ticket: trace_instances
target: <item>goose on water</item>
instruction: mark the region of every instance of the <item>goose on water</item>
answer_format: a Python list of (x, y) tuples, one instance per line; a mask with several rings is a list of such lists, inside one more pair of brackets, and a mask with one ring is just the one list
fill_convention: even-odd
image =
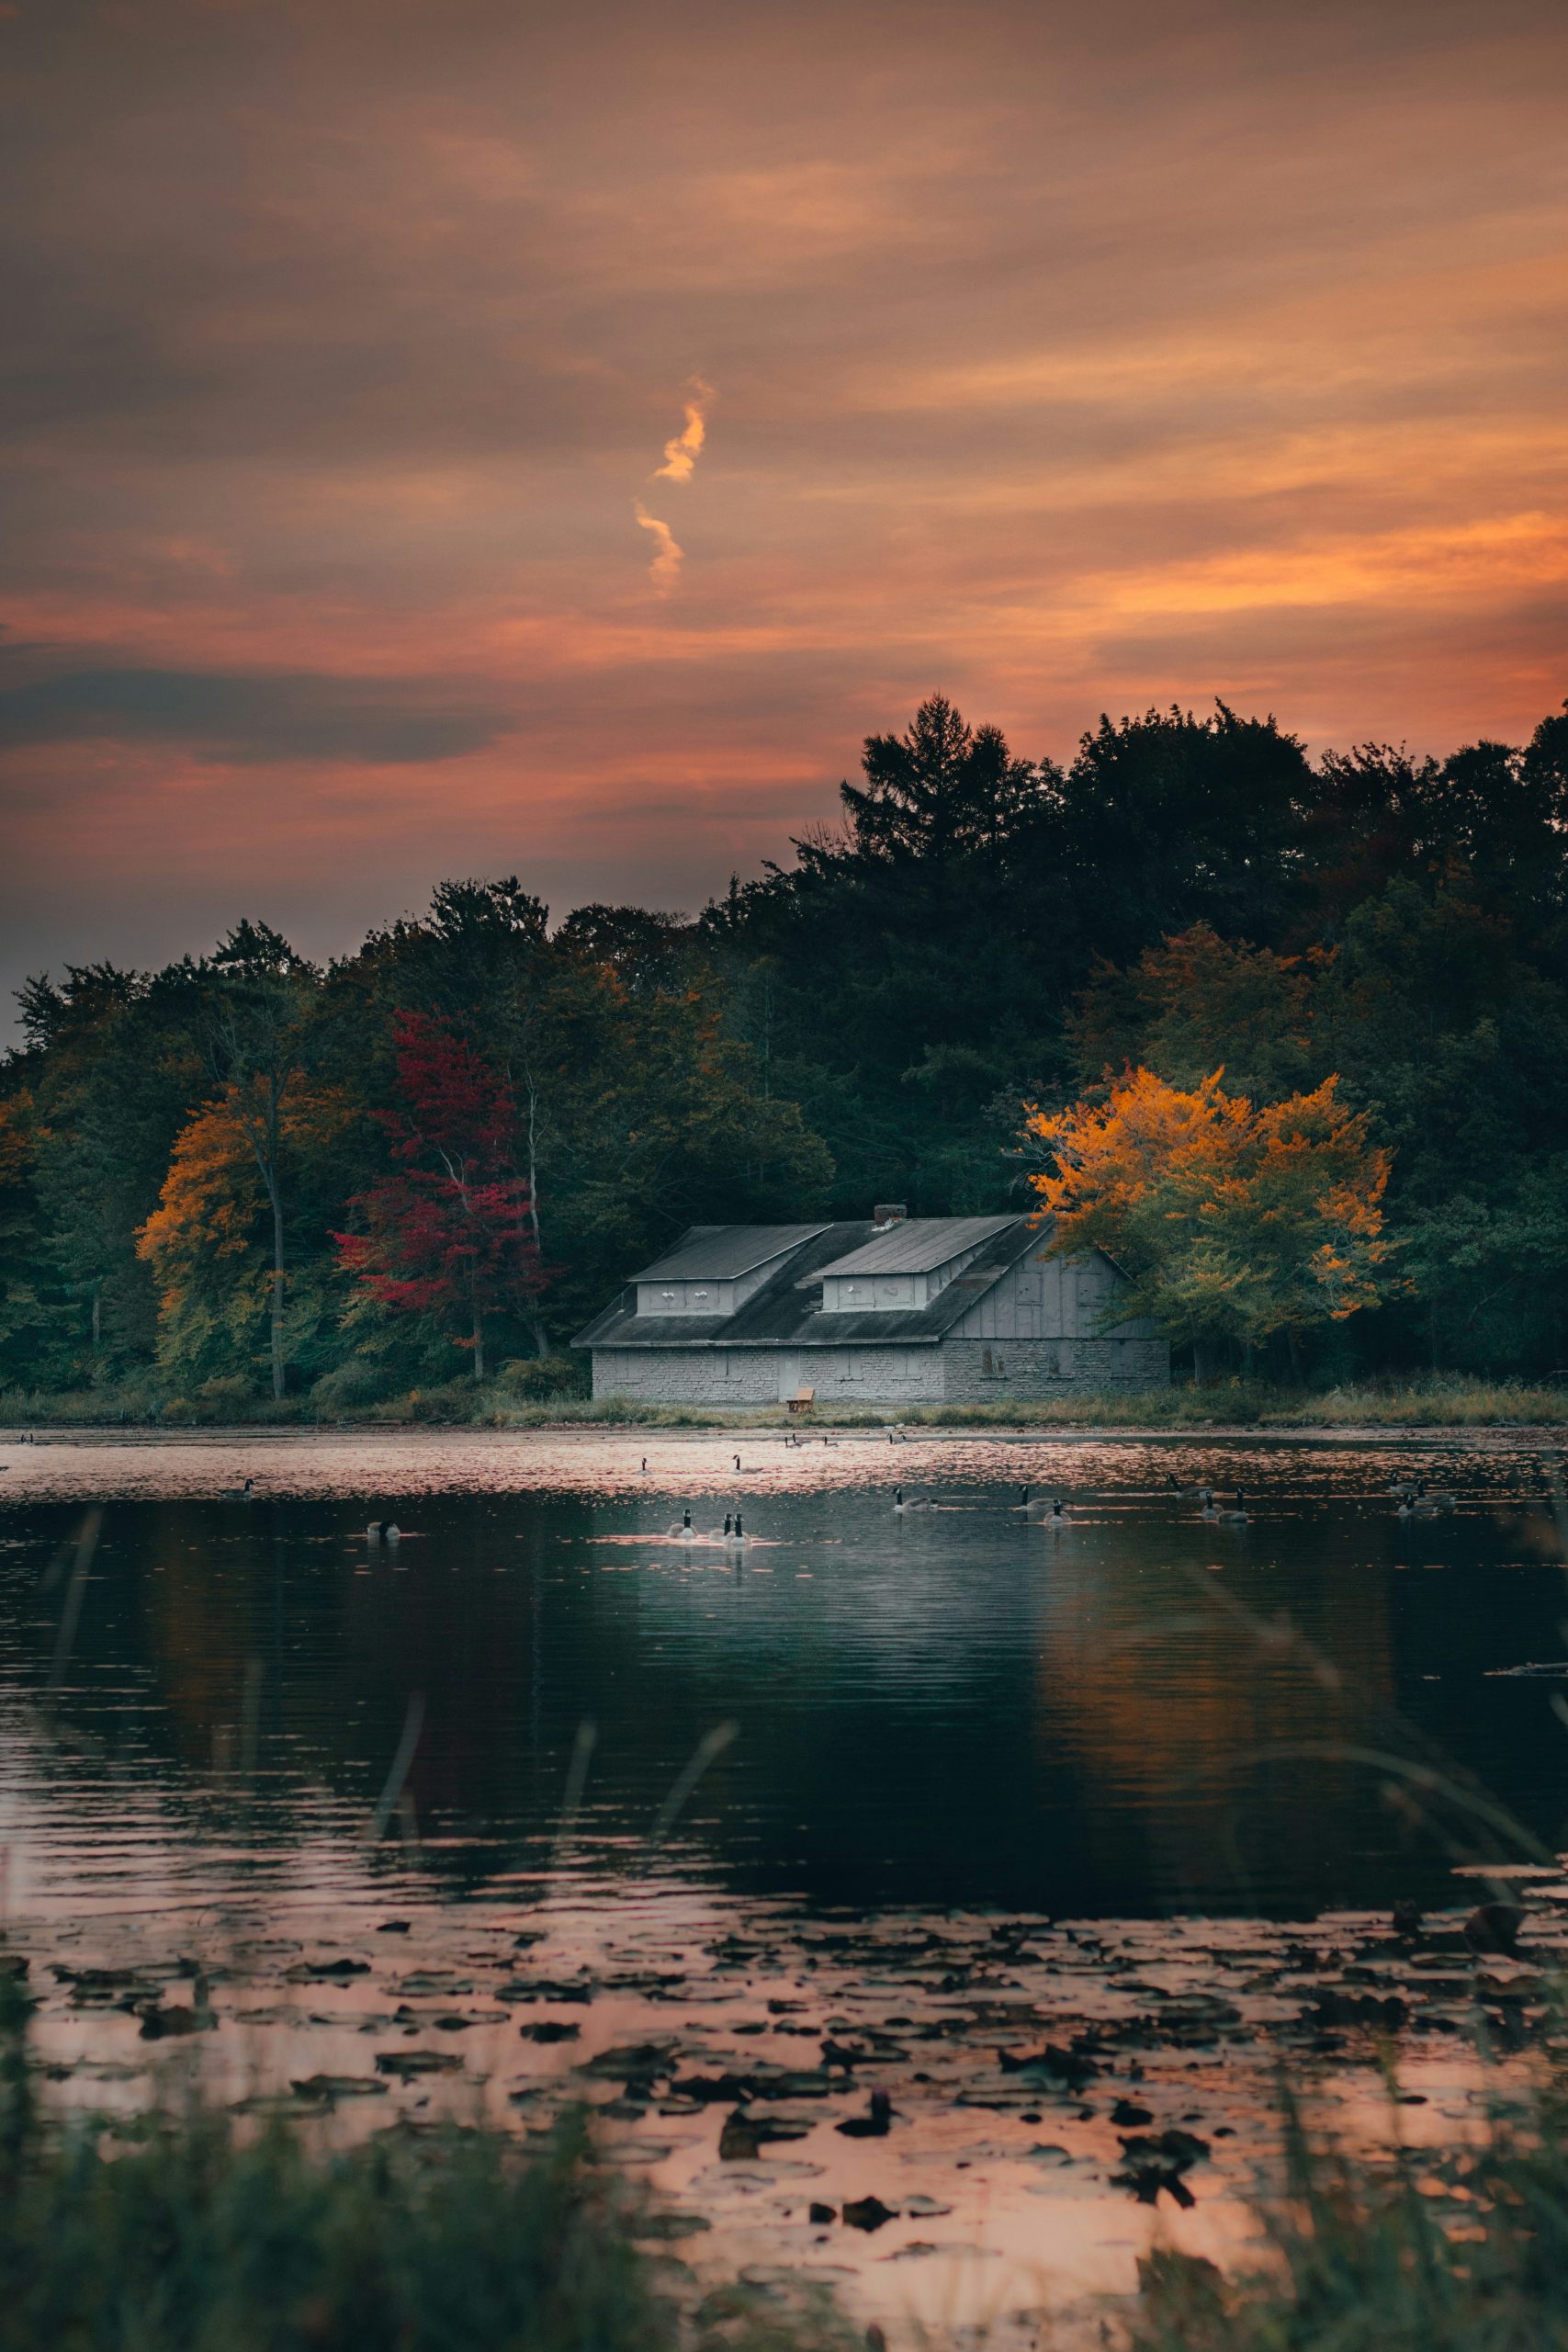
[(1446, 1514), (1455, 1508), (1452, 1495), (1428, 1492), (1423, 1485), (1408, 1491), (1397, 1506), (1397, 1516), (1428, 1518)]
[(1240, 1524), (1248, 1523), (1249, 1519), (1243, 1489), (1238, 1486), (1235, 1491), (1234, 1506), (1223, 1507), (1212, 1498), (1201, 1515), (1207, 1521), (1223, 1523)]
[(930, 1508), (929, 1503), (925, 1498), (906, 1498), (900, 1484), (895, 1488), (892, 1508), (897, 1512)]
[(221, 1498), (237, 1501), (248, 1501), (254, 1498), (253, 1492), (254, 1482), (253, 1477), (247, 1476), (241, 1487), (227, 1487), (221, 1490)]
[(1213, 1491), (1208, 1485), (1182, 1486), (1174, 1475), (1167, 1472), (1166, 1484), (1171, 1494), (1184, 1500), (1191, 1500), (1205, 1504), (1212, 1503), (1213, 1499)]

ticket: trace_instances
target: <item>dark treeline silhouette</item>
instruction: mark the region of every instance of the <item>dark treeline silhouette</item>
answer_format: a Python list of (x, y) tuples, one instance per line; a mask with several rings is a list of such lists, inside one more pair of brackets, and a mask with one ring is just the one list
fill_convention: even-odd
[(265, 925), (244, 922), (209, 956), (150, 973), (73, 966), (19, 992), (25, 1041), (0, 1069), (0, 1382), (46, 1389), (143, 1382), (165, 1399), (305, 1395), (339, 1408), (495, 1368), (524, 1395), (561, 1381), (563, 1343), (637, 1264), (692, 1221), (866, 1215), (874, 1199), (901, 1198), (919, 1215), (1031, 1206), (1022, 1106), (1069, 1104), (1134, 1067), (1186, 1088), (1224, 1069), (1226, 1093), (1270, 1104), (1330, 1078), (1393, 1167), (1383, 1209), (1396, 1274), (1382, 1305), (1314, 1334), (1309, 1368), (1322, 1377), (1387, 1366), (1548, 1373), (1568, 1359), (1568, 715), (1547, 718), (1524, 748), (1483, 741), (1439, 761), (1377, 744), (1313, 761), (1274, 721), (1169, 711), (1099, 724), (1066, 767), (1027, 760), (934, 697), (902, 735), (871, 737), (840, 820), (694, 918), (589, 905), (557, 924), (515, 879), (444, 883), (425, 917), (373, 933), (356, 954), (319, 970)]

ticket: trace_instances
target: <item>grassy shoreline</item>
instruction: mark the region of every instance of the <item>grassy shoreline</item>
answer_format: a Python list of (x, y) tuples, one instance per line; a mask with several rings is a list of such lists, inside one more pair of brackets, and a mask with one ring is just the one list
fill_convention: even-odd
[[(1290, 1390), (1258, 1382), (1082, 1394), (1044, 1399), (1002, 1398), (978, 1405), (888, 1407), (819, 1414), (807, 1424), (824, 1429), (1032, 1429), (1070, 1431), (1168, 1432), (1253, 1430), (1286, 1432), (1489, 1429), (1523, 1430), (1568, 1427), (1568, 1385), (1477, 1381), (1455, 1375), (1435, 1375), (1415, 1382), (1348, 1385), (1325, 1391)], [(133, 1430), (174, 1435), (189, 1431), (451, 1429), (782, 1429), (794, 1425), (784, 1408), (656, 1407), (619, 1397), (520, 1399), (498, 1387), (475, 1388), (465, 1384), (398, 1396), (367, 1406), (325, 1408), (308, 1396), (282, 1400), (236, 1397), (228, 1383), (220, 1397), (166, 1397), (143, 1386), (68, 1393), (0, 1392), (0, 1429)]]

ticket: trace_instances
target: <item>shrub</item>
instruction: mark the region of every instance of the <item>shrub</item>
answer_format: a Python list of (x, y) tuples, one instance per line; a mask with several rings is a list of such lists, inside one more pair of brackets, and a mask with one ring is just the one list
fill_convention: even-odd
[(536, 1401), (555, 1397), (585, 1397), (590, 1392), (591, 1372), (585, 1356), (553, 1355), (541, 1357), (510, 1359), (503, 1363), (493, 1385), (503, 1398)]
[(382, 1401), (396, 1387), (396, 1379), (382, 1366), (364, 1357), (352, 1356), (322, 1375), (310, 1388), (310, 1404), (319, 1410), (335, 1412), (367, 1407)]

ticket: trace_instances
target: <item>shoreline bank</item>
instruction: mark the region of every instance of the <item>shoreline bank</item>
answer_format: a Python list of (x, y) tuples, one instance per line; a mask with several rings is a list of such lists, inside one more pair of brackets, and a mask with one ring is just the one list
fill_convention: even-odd
[(1024, 1405), (1014, 1413), (898, 1419), (893, 1413), (797, 1421), (764, 1413), (682, 1411), (668, 1418), (574, 1415), (556, 1419), (540, 1412), (513, 1419), (262, 1418), (158, 1422), (0, 1412), (0, 1446), (31, 1443), (177, 1445), (351, 1438), (457, 1437), (502, 1441), (536, 1436), (563, 1439), (656, 1434), (661, 1442), (704, 1438), (728, 1430), (799, 1438), (802, 1444), (841, 1440), (863, 1442), (932, 1439), (1027, 1442), (1405, 1444), (1412, 1446), (1504, 1439), (1563, 1452), (1568, 1407), (1565, 1394), (1562, 1415), (1486, 1419), (1417, 1417), (1315, 1418), (1309, 1416), (1127, 1420), (1035, 1418)]

